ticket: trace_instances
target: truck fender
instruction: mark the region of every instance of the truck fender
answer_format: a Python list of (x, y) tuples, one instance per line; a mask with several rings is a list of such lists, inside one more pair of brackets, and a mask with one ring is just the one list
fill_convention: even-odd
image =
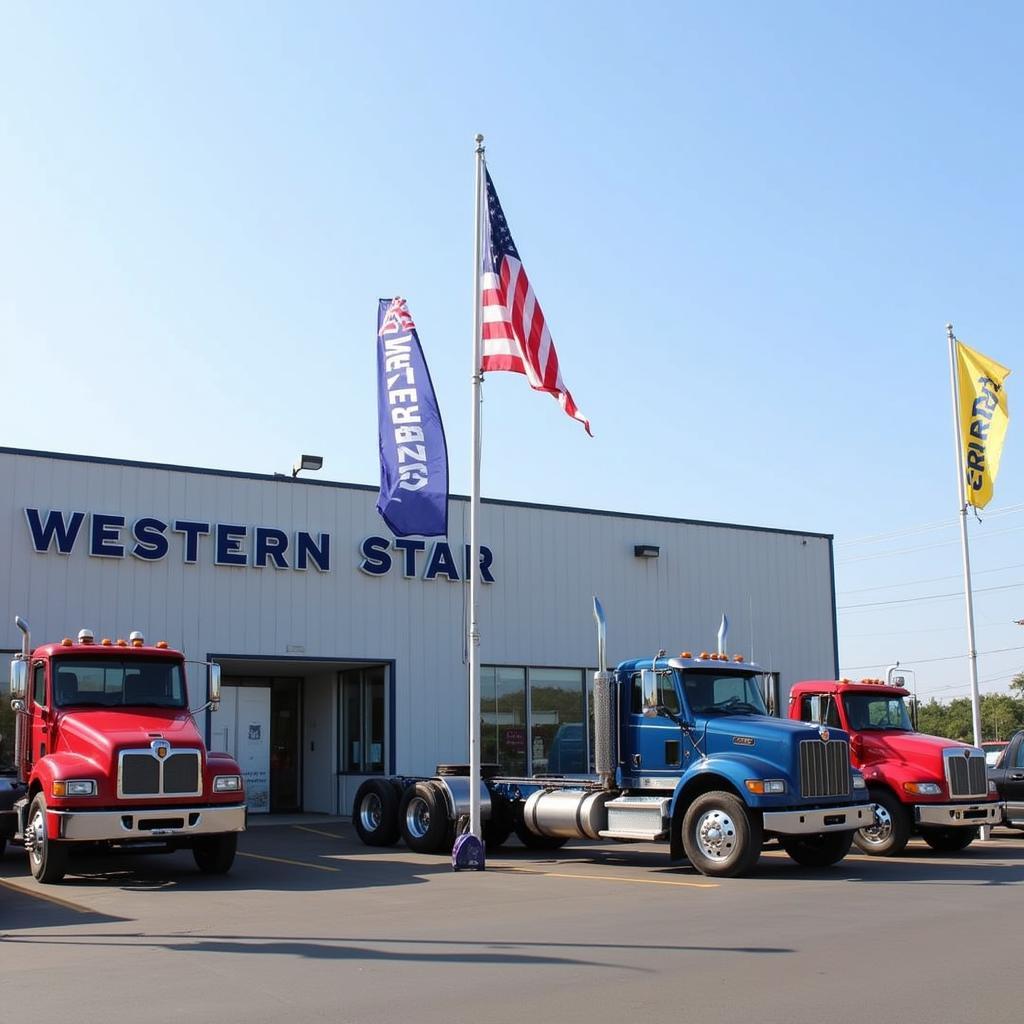
[(749, 809), (745, 780), (755, 778), (788, 778), (776, 764), (748, 754), (736, 754), (728, 757), (718, 756), (702, 759), (691, 765), (681, 778), (675, 789), (670, 806), (670, 860), (679, 860), (684, 856), (682, 844), (682, 820), (690, 803), (699, 794), (713, 790), (722, 790), (735, 793)]

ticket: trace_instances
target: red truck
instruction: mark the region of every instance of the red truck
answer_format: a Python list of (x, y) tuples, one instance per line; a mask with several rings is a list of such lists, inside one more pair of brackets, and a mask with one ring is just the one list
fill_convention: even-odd
[(846, 730), (850, 735), (851, 764), (863, 773), (875, 811), (875, 823), (857, 831), (853, 840), (862, 852), (876, 856), (894, 856), (901, 852), (915, 833), (936, 851), (953, 852), (965, 849), (978, 836), (978, 826), (998, 824), (1001, 811), (993, 785), (988, 782), (984, 751), (967, 744), (916, 732), (904, 701), (910, 691), (875, 678), (856, 682), (843, 680), (797, 682), (790, 691), (789, 718)]
[[(68, 870), (70, 851), (81, 848), (157, 850), (191, 849), (200, 871), (216, 874), (228, 872), (235, 857), (237, 837), (246, 825), (243, 779), (237, 762), (227, 754), (208, 752), (187, 701), (185, 658), (162, 641), (149, 647), (139, 632), (127, 640), (95, 639), (89, 630), (81, 630), (76, 644), (69, 638), (32, 649), (27, 624), (15, 619), (23, 634), (23, 653), (11, 662), (11, 703), (16, 714), (13, 775), (0, 789), (0, 850), (8, 838), (23, 842), (34, 878), (43, 883), (58, 882)], [(218, 705), (220, 691), (220, 666), (209, 665), (209, 701), (201, 710)]]

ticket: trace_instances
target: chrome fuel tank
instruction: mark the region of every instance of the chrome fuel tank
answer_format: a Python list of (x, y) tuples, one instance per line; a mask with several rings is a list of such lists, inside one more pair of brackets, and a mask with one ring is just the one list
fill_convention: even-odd
[(524, 808), (524, 823), (529, 830), (539, 835), (555, 838), (586, 838), (597, 839), (601, 831), (607, 829), (607, 812), (604, 805), (617, 794), (607, 791), (560, 790), (538, 790), (527, 798)]

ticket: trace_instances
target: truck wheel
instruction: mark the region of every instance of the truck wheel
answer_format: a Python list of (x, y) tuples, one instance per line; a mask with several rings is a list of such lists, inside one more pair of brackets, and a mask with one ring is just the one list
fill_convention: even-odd
[(418, 853), (436, 853), (449, 850), (453, 843), (452, 824), (449, 820), (446, 800), (438, 786), (428, 781), (418, 781), (406, 789), (399, 804), (398, 820), (401, 835), (408, 847)]
[(391, 846), (399, 840), (399, 794), (389, 779), (371, 779), (363, 782), (357, 790), (353, 804), (352, 819), (356, 832), (364, 844), (370, 846)]
[(64, 843), (49, 839), (47, 835), (45, 798), (42, 793), (38, 793), (33, 800), (29, 811), (28, 824), (24, 840), (31, 871), (36, 880), (47, 885), (58, 882), (64, 877), (67, 869), (68, 849)]
[(742, 800), (730, 793), (722, 791), (710, 791), (697, 797), (686, 811), (682, 826), (683, 845), (688, 860), (702, 874), (720, 877), (733, 877), (750, 871), (760, 856), (762, 841), (762, 827), (759, 819), (752, 818)]
[(196, 840), (193, 850), (194, 859), (200, 871), (206, 874), (224, 874), (229, 871), (235, 858), (237, 843), (237, 833), (227, 833)]
[(875, 806), (875, 824), (860, 829), (855, 833), (854, 842), (863, 853), (873, 856), (896, 856), (904, 850), (910, 838), (911, 824), (909, 815), (900, 801), (886, 790), (874, 790), (870, 796)]
[(853, 842), (853, 830), (809, 836), (782, 838), (782, 845), (789, 857), (802, 866), (816, 868), (828, 867), (841, 861), (848, 853)]
[(978, 828), (958, 828), (930, 828), (921, 830), (922, 837), (931, 848), (939, 852), (958, 852), (967, 848), (978, 836)]

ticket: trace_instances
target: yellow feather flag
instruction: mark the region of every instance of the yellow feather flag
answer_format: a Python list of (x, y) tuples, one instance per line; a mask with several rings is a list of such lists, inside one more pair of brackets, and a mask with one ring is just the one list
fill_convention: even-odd
[(1012, 371), (957, 340), (956, 344), (959, 387), (959, 400), (963, 463), (968, 504), (980, 509), (985, 507), (991, 499), (1009, 418), (1004, 381)]

